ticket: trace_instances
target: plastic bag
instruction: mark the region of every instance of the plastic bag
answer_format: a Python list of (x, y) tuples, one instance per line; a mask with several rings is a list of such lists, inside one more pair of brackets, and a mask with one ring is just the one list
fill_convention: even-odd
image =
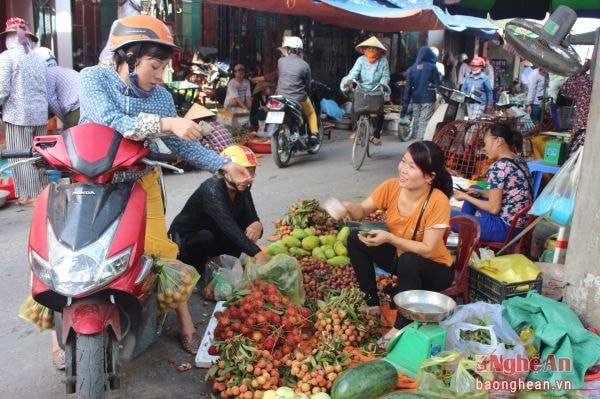
[(417, 391), (422, 395), (428, 398), (436, 398), (451, 399), (455, 398), (466, 399), (484, 399), (488, 398), (487, 392), (482, 390), (476, 390), (476, 383), (474, 375), (477, 375), (480, 380), (488, 380), (492, 376), (487, 372), (478, 370), (476, 362), (462, 357), (461, 353), (452, 351), (441, 352), (421, 363), (416, 379), (417, 387)]
[(244, 277), (242, 283), (248, 283), (258, 279), (267, 282), (273, 283), (280, 292), (288, 297), (294, 305), (303, 305), (305, 298), (305, 293), (303, 283), (302, 271), (297, 259), (285, 254), (277, 254), (270, 261), (263, 265), (255, 265), (250, 257), (245, 265)]
[[(502, 317), (502, 306), (498, 304), (491, 304), (483, 302), (478, 302), (470, 304), (458, 306), (450, 317), (440, 322), (440, 326), (447, 330), (447, 349), (482, 355), (494, 355), (503, 360), (514, 359), (528, 359), (527, 352), (520, 338), (507, 321)], [(500, 370), (499, 374), (515, 377), (525, 378), (529, 372), (516, 373), (512, 370)]]
[(580, 147), (563, 165), (558, 172), (547, 185), (535, 201), (530, 211), (531, 214), (539, 216), (550, 215), (551, 220), (560, 225), (565, 226), (570, 225), (575, 204), (576, 193), (580, 175), (582, 147)]
[(175, 259), (164, 259), (160, 258), (156, 263), (154, 267), (154, 271), (157, 275), (157, 291), (158, 311), (160, 315), (172, 309), (174, 309), (179, 305), (186, 302), (193, 291), (200, 277), (195, 268)]
[(54, 312), (49, 308), (42, 305), (35, 301), (30, 294), (21, 304), (19, 310), (19, 316), (24, 319), (33, 322), (40, 330), (51, 329), (54, 327)]
[(214, 294), (215, 300), (220, 301), (227, 301), (233, 297), (233, 286), (229, 282), (222, 274), (217, 272), (214, 276), (215, 285), (214, 286)]
[(321, 111), (328, 115), (330, 117), (334, 119), (339, 121), (343, 118), (344, 110), (340, 107), (338, 105), (334, 100), (322, 98), (320, 103)]
[(231, 288), (231, 290), (240, 283), (243, 275), (242, 261), (239, 258), (225, 254), (219, 256), (218, 263), (210, 259), (206, 264), (205, 269), (205, 277), (202, 289), (202, 296), (208, 300), (219, 300), (215, 292), (217, 283), (215, 278), (218, 274), (222, 280), (220, 290), (225, 290), (220, 292), (219, 296), (230, 296), (233, 294), (227, 294), (228, 290), (223, 284), (228, 284)]
[(537, 279), (541, 271), (532, 261), (522, 254), (514, 254), (498, 256), (494, 256), (492, 251), (491, 255), (487, 252), (482, 252), (482, 258), (479, 258), (474, 251), (471, 256), (470, 265), (485, 274), (499, 281), (507, 283), (514, 283), (524, 281), (529, 281)]

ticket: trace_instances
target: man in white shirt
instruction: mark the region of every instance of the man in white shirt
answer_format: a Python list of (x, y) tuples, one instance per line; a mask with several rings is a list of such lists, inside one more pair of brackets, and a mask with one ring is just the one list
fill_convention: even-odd
[(431, 49), (433, 52), (436, 58), (436, 67), (441, 76), (442, 80), (444, 80), (445, 74), (445, 67), (443, 63), (439, 62), (439, 49), (436, 47), (431, 47)]
[(238, 107), (249, 111), (252, 103), (251, 90), (250, 82), (245, 77), (245, 68), (241, 63), (234, 66), (234, 78), (229, 81), (226, 96), (224, 103), (224, 107), (227, 109)]
[(529, 75), (528, 83), (527, 98), (526, 102), (527, 106), (527, 112), (530, 114), (533, 121), (541, 121), (542, 114), (540, 97), (544, 96), (546, 72), (543, 68), (538, 68)]

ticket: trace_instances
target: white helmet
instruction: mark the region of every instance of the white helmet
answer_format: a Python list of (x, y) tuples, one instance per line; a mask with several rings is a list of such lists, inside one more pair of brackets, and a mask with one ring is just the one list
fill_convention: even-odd
[(298, 49), (302, 50), (303, 48), (303, 44), (302, 40), (298, 37), (294, 36), (285, 36), (283, 40), (282, 47), (285, 48)]
[(34, 53), (35, 52), (43, 58), (46, 62), (51, 60), (55, 60), (56, 59), (52, 50), (46, 47), (38, 47), (34, 49)]

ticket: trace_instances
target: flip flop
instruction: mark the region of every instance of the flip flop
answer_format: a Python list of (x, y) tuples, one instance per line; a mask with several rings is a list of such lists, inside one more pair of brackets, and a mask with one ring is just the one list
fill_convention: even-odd
[(184, 350), (189, 353), (193, 355), (195, 355), (197, 352), (201, 342), (201, 338), (200, 337), (197, 333), (193, 333), (191, 337), (181, 335), (181, 344)]

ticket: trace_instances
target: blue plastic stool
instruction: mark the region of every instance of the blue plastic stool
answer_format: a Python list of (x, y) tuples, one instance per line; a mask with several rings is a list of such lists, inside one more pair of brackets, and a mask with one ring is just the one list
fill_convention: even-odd
[(533, 176), (533, 198), (536, 200), (540, 186), (543, 173), (548, 173), (555, 174), (561, 167), (546, 164), (541, 160), (528, 161), (528, 165), (529, 169)]

